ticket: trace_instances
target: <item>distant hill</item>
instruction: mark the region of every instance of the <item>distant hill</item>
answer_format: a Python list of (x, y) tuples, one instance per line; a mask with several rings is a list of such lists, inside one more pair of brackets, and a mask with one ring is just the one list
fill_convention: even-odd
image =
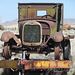
[(13, 19), (15, 20), (8, 21), (2, 24), (5, 26), (11, 25), (15, 25), (18, 24), (18, 19)]
[[(15, 20), (8, 21), (2, 24), (6, 26), (10, 25), (12, 25), (16, 24), (14, 25), (18, 24), (18, 19), (13, 19)], [(75, 19), (64, 19), (64, 23), (63, 24), (75, 25)]]
[(75, 25), (75, 19), (64, 19), (64, 24)]

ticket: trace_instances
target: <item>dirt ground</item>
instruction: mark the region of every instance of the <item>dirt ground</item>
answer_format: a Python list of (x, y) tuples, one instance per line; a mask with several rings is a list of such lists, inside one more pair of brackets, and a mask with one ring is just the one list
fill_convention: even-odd
[[(71, 43), (71, 53), (73, 62), (73, 66), (71, 66), (71, 68), (69, 72), (68, 71), (68, 75), (73, 75), (73, 74), (75, 71), (75, 37), (74, 39), (70, 39)], [(63, 33), (64, 36), (69, 35), (75, 35), (75, 30), (71, 29), (72, 30), (64, 30)], [(30, 58), (34, 58), (33, 59), (37, 57), (37, 58), (41, 58), (42, 59), (47, 58), (54, 59), (54, 58), (50, 58), (49, 55), (45, 56), (46, 55), (31, 55)], [(0, 54), (2, 52), (3, 46), (4, 43), (1, 41), (0, 42)], [(7, 30), (0, 30), (0, 38), (1, 38), (2, 33), (6, 31), (9, 31)], [(1, 75), (1, 73), (5, 70), (1, 68), (0, 71), (0, 75)], [(18, 30), (14, 31), (10, 31), (12, 32), (18, 34)], [(5, 58), (0, 57), (0, 61), (1, 60)], [(20, 55), (17, 55), (17, 57), (20, 57)], [(14, 57), (13, 55), (12, 60)], [(52, 57), (53, 53), (51, 56)]]

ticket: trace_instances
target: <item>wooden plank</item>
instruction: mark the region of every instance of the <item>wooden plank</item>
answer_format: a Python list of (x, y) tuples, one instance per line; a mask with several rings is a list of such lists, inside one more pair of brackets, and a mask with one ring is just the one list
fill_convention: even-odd
[(17, 69), (18, 67), (18, 61), (10, 60), (1, 60), (0, 63), (0, 68), (10, 68)]

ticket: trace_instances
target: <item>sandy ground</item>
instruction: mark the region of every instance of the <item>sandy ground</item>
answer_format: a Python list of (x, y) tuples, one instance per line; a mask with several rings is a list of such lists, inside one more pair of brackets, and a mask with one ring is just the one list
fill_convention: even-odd
[[(73, 74), (75, 71), (75, 37), (74, 39), (70, 39), (71, 43), (71, 53), (73, 62), (73, 66), (71, 66), (71, 68), (69, 72), (68, 71), (68, 75), (73, 75)], [(37, 55), (33, 55), (33, 57), (31, 54), (30, 58), (34, 59), (36, 57), (42, 59), (46, 58), (53, 59), (55, 58), (50, 58), (49, 55), (45, 56), (46, 55), (39, 55), (41, 56)], [(63, 33), (64, 37), (66, 35), (75, 35), (75, 30), (71, 29), (72, 30), (64, 30)], [(2, 52), (3, 46), (4, 43), (1, 41), (0, 42), (0, 52)], [(3, 30), (1, 31), (0, 29), (0, 39), (2, 34), (2, 33), (6, 31), (9, 31), (7, 30)], [(14, 31), (11, 32), (18, 34), (18, 30)], [(0, 69), (0, 74), (1, 75), (1, 73), (2, 73), (4, 69)], [(5, 59), (1, 57), (0, 60)], [(17, 57), (20, 57), (20, 55), (17, 55)], [(52, 55), (53, 55), (53, 54), (52, 53)], [(14, 56), (13, 57), (14, 59)], [(52, 56), (51, 55), (51, 57), (52, 57)]]

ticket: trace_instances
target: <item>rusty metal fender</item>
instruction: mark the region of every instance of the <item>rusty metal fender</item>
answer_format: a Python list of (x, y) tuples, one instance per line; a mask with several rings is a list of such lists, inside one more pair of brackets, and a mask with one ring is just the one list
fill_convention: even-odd
[(46, 46), (50, 39), (52, 39), (56, 42), (61, 42), (64, 38), (63, 34), (60, 32), (56, 32), (51, 36), (49, 37), (47, 41), (43, 44), (41, 44), (41, 48), (42, 47)]
[(63, 39), (63, 34), (60, 32), (56, 32), (50, 37), (56, 42), (61, 42)]
[(16, 35), (9, 31), (5, 32), (4, 31), (1, 37), (1, 41), (6, 42), (8, 42), (12, 37), (16, 42), (17, 44), (21, 44), (20, 43), (19, 39), (15, 36)]

